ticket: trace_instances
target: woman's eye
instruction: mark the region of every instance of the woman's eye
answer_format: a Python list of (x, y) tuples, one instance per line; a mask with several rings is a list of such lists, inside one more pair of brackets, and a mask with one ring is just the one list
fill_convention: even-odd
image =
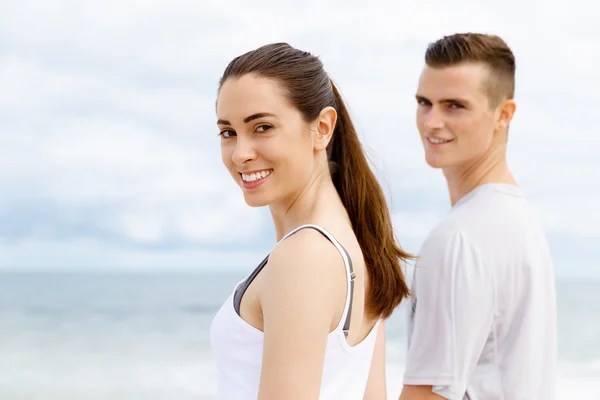
[(257, 132), (262, 133), (263, 133), (272, 128), (271, 126), (267, 125), (259, 125), (256, 129)]

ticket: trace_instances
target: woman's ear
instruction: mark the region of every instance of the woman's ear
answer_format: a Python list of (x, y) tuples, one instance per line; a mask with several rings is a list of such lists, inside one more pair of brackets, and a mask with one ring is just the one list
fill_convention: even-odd
[(328, 106), (323, 109), (317, 118), (315, 122), (316, 126), (315, 127), (314, 146), (317, 151), (325, 150), (332, 138), (335, 128), (337, 120), (337, 114), (336, 110), (332, 107)]

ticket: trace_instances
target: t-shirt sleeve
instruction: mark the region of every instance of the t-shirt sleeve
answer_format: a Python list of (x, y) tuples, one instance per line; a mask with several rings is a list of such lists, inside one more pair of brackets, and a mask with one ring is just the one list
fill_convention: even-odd
[(428, 239), (421, 249), (415, 268), (413, 289), (416, 300), (411, 319), (412, 328), (404, 377), (404, 385), (431, 385), (435, 393), (448, 399), (463, 399), (468, 383), (491, 331), (494, 316), (495, 300), (495, 291), (493, 273), (464, 234), (455, 229), (435, 234)]

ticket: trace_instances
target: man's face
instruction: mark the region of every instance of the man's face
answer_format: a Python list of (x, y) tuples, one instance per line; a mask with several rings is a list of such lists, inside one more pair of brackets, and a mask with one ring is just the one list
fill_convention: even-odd
[(489, 76), (489, 70), (485, 65), (478, 63), (465, 63), (460, 65), (437, 68), (426, 66), (420, 76), (416, 98), (418, 103), (416, 119), (424, 149), (427, 163), (434, 168), (450, 169), (463, 167), (485, 156), (489, 149), (498, 125), (499, 114), (498, 107), (491, 108), (485, 86)]

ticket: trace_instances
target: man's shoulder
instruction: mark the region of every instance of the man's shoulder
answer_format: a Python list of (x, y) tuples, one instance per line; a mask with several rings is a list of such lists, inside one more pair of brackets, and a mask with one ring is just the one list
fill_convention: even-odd
[(474, 222), (478, 221), (478, 216), (468, 210), (469, 208), (459, 210), (450, 210), (434, 227), (427, 236), (424, 243), (437, 244), (445, 243), (460, 237), (469, 237)]
[(419, 253), (420, 265), (424, 262), (428, 264), (436, 264), (440, 265), (441, 262), (446, 262), (453, 258), (462, 257), (469, 253), (477, 253), (476, 247), (470, 238), (470, 234), (458, 224), (451, 220), (444, 220), (431, 231), (424, 241)]
[(525, 198), (496, 193), (489, 189), (488, 194), (482, 193), (448, 212), (429, 233), (419, 251), (420, 265), (436, 265), (468, 261), (496, 266), (519, 264), (523, 258), (547, 259), (549, 252), (547, 240), (541, 219), (534, 209)]
[(537, 212), (528, 200), (518, 189), (491, 186), (481, 191), (464, 203), (452, 208), (431, 233), (435, 237), (439, 232), (458, 231), (476, 243), (490, 239), (495, 240), (501, 238), (505, 241), (512, 237), (517, 238), (521, 235), (534, 230), (539, 231), (542, 226), (541, 220)]
[(534, 213), (534, 209), (522, 190), (518, 187), (506, 184), (487, 184), (478, 188), (471, 194), (457, 203), (457, 205), (450, 210), (447, 217), (459, 223), (471, 223), (483, 220), (487, 222), (513, 220), (518, 221), (525, 215), (530, 215)]

